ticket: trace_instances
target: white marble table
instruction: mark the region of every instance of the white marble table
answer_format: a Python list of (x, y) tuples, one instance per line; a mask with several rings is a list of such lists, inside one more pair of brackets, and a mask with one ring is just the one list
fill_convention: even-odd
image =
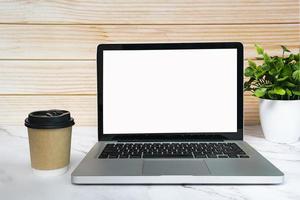
[(29, 146), (25, 127), (0, 127), (0, 200), (12, 200), (16, 199), (25, 200), (37, 200), (73, 199), (71, 200), (81, 199), (85, 200), (92, 199), (128, 199), (132, 200), (139, 199), (161, 199), (165, 200), (170, 199), (174, 200), (179, 199), (199, 199), (208, 200), (212, 199), (233, 200), (247, 200), (258, 199), (267, 200), (300, 199), (300, 142), (290, 145), (276, 144), (266, 141), (261, 134), (260, 128), (256, 126), (251, 127), (246, 127), (246, 133), (245, 140), (248, 142), (268, 159), (285, 173), (285, 180), (284, 184), (278, 185), (213, 185), (203, 185), (153, 186), (106, 186), (94, 185), (84, 186), (72, 185), (70, 181), (70, 176), (71, 172), (94, 144), (97, 140), (97, 129), (94, 127), (74, 127), (72, 140), (71, 163), (71, 169), (65, 174), (61, 176), (49, 178), (38, 177), (32, 174), (30, 166)]

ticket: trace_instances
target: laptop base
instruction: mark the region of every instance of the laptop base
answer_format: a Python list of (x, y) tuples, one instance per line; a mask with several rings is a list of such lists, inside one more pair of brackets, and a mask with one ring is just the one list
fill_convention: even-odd
[(284, 174), (263, 157), (255, 150), (245, 142), (241, 141), (229, 141), (235, 143), (245, 151), (251, 158), (229, 158), (183, 159), (176, 159), (172, 158), (168, 159), (101, 159), (97, 158), (106, 144), (114, 142), (98, 142), (91, 150), (79, 165), (72, 173), (72, 183), (75, 184), (279, 184), (283, 182)]

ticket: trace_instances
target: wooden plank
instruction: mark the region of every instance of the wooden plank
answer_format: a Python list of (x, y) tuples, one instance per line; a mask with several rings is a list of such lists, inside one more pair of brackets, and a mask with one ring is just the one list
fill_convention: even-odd
[(255, 125), (260, 123), (259, 116), (259, 99), (255, 97), (245, 94), (244, 97), (244, 121), (245, 125)]
[[(0, 60), (0, 75), (1, 73), (0, 82), (0, 95), (7, 95), (22, 94), (28, 95), (30, 94), (35, 95), (49, 94), (53, 95), (60, 94), (96, 94), (96, 60), (90, 61), (66, 61), (44, 60)], [(244, 66), (248, 66), (248, 64), (245, 60)], [(261, 61), (256, 61), (257, 63), (261, 63)]]
[(26, 60), (12, 61), (0, 61), (0, 75), (1, 73), (0, 82), (0, 94), (76, 94), (96, 94), (96, 61), (48, 61), (34, 60), (30, 61)]
[(0, 59), (95, 59), (97, 44), (101, 43), (160, 42), (187, 42), (222, 41), (239, 41), (244, 43), (245, 47), (245, 57), (255, 57), (254, 43), (259, 43), (272, 55), (281, 54), (280, 44), (285, 45), (292, 50), (298, 51), (300, 38), (299, 24), (274, 24), (272, 25), (175, 25), (87, 25), (67, 25), (63, 26), (51, 25), (0, 25)]
[(30, 23), (75, 24), (218, 24), (225, 23), (229, 24), (252, 23), (290, 23), (299, 22), (299, 0), (261, 0), (257, 1), (247, 0), (234, 1), (228, 0), (167, 0), (153, 0), (149, 1), (129, 0), (116, 0), (112, 1), (108, 0), (62, 1), (25, 1), (14, 0), (10, 1), (2, 1), (0, 5), (0, 23)]
[(97, 122), (96, 96), (26, 96), (19, 95), (15, 96), (0, 96), (0, 111), (3, 115), (0, 116), (0, 125), (24, 125), (24, 119), (27, 117), (28, 113), (36, 110), (51, 109), (65, 109), (70, 111), (75, 120), (76, 125), (83, 126), (83, 125), (92, 126), (96, 126)]
[[(97, 120), (96, 96), (87, 95), (49, 96), (37, 96), (25, 95), (5, 96), (1, 95), (0, 98), (0, 113), (7, 113), (4, 115), (0, 115), (0, 126), (7, 125), (23, 125), (25, 119), (28, 113), (35, 110), (48, 109), (65, 109), (70, 111), (75, 120), (76, 125), (83, 126), (97, 126)], [(258, 116), (257, 99), (249, 96), (245, 96), (245, 125), (258, 124)]]

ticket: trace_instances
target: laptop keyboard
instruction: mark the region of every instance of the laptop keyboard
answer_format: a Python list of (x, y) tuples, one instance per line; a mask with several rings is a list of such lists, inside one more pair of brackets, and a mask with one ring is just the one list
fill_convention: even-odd
[(164, 158), (250, 158), (237, 144), (233, 143), (186, 143), (188, 142), (180, 143), (175, 143), (123, 143), (107, 144), (102, 152), (99, 157), (99, 159), (124, 159), (128, 158), (133, 159), (141, 158), (145, 159)]

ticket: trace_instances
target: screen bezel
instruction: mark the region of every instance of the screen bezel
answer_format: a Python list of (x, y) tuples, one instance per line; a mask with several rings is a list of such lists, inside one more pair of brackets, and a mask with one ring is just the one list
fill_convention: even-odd
[[(114, 140), (120, 141), (125, 140), (135, 141), (148, 140), (155, 141), (166, 140), (170, 141), (177, 140), (243, 140), (243, 56), (243, 45), (239, 42), (219, 42), (215, 43), (166, 43), (120, 44), (99, 44), (97, 48), (97, 96), (98, 118), (98, 141), (110, 141)], [(157, 50), (200, 49), (229, 49), (233, 48), (237, 49), (237, 132), (218, 132), (214, 133), (210, 132), (176, 133), (154, 133), (144, 134), (146, 133), (136, 134), (129, 133), (123, 134), (103, 134), (103, 51), (118, 50)]]

